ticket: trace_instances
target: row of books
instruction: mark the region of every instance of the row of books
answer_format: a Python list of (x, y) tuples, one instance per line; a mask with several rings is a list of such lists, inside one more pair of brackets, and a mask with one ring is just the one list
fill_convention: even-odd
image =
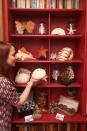
[(78, 125), (79, 127), (81, 126), (76, 123), (74, 124), (66, 123), (68, 124), (57, 124), (53, 123), (55, 124), (34, 124), (22, 125), (18, 125), (20, 124), (16, 125), (16, 131), (79, 131)]
[(79, 8), (79, 0), (12, 0), (12, 7), (15, 8), (63, 8), (70, 9), (77, 8), (75, 9)]

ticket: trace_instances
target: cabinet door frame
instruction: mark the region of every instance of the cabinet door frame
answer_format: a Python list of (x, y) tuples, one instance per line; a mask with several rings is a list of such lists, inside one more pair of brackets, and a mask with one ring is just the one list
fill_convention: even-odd
[(4, 40), (4, 13), (3, 10), (4, 12), (3, 7), (3, 0), (0, 0), (0, 40)]

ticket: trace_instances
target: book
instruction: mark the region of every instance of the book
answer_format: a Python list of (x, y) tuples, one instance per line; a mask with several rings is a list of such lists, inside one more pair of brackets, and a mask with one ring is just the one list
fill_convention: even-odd
[(40, 8), (40, 0), (37, 0), (37, 8)]
[(58, 0), (57, 0), (56, 4), (58, 5), (56, 5), (58, 9), (59, 6), (59, 4)]
[(40, 0), (40, 8), (44, 8), (44, 0)]
[(51, 8), (56, 8), (57, 4), (56, 0), (51, 0)]
[(46, 8), (50, 8), (50, 1), (49, 0), (45, 0), (45, 6)]
[(58, 4), (59, 2), (58, 7), (59, 8), (63, 8), (63, 0), (58, 0)]
[(17, 6), (17, 0), (12, 0), (12, 8), (16, 8)]
[(20, 0), (20, 8), (25, 8), (25, 0)]
[(20, 8), (20, 0), (17, 0), (17, 8)]
[(67, 0), (67, 9), (72, 9), (72, 0)]
[(37, 0), (33, 0), (33, 8), (37, 8)]
[(75, 6), (75, 0), (72, 0), (72, 7), (74, 10)]
[(67, 8), (67, 0), (63, 0), (63, 8)]
[(58, 131), (61, 131), (61, 123), (59, 123), (58, 126)]
[(78, 9), (79, 7), (79, 0), (75, 0), (75, 8)]
[(30, 0), (26, 0), (26, 8), (30, 8)]
[(71, 123), (67, 123), (66, 126), (66, 131), (71, 131)]

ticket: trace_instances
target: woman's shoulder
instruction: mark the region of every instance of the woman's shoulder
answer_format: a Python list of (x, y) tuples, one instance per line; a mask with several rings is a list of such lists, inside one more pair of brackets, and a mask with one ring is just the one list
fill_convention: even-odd
[(10, 85), (10, 81), (8, 80), (9, 79), (3, 76), (0, 76), (0, 82), (2, 82), (9, 83)]
[(2, 87), (5, 87), (5, 85), (8, 89), (15, 90), (15, 87), (11, 81), (7, 78), (3, 76), (0, 76), (0, 85), (2, 85)]

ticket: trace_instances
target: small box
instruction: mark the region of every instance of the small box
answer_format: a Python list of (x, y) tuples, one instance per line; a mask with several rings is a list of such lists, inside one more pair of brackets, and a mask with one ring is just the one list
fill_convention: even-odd
[(64, 115), (69, 118), (71, 118), (75, 115), (78, 110), (79, 105), (79, 101), (73, 99), (69, 97), (61, 96), (60, 97), (58, 104), (57, 112)]

